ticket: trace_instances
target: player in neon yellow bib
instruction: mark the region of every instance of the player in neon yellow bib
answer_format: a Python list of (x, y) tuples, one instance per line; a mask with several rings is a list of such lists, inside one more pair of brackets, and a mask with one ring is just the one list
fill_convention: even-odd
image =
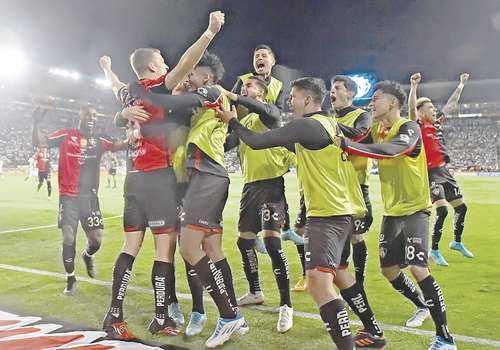
[[(257, 133), (247, 128), (238, 121), (235, 107), (230, 111), (219, 111), (219, 117), (228, 123), (244, 143), (256, 150), (282, 146), (295, 150), (297, 158), (298, 176), (304, 191), (304, 197), (307, 210), (307, 222), (305, 232), (306, 275), (309, 291), (320, 310), (320, 314), (332, 339), (340, 350), (352, 350), (355, 344), (359, 347), (372, 346), (383, 347), (386, 341), (377, 323), (366, 298), (353, 276), (346, 271), (338, 268), (343, 248), (354, 228), (353, 218), (365, 215), (366, 209), (353, 165), (342, 151), (333, 141), (340, 130), (335, 120), (321, 112), (321, 105), (326, 94), (325, 83), (319, 78), (302, 78), (292, 82), (290, 105), (297, 117), (285, 126), (262, 133)], [(365, 329), (356, 335), (356, 344), (350, 332), (347, 312), (333, 286), (333, 282), (350, 296), (347, 301), (363, 323)], [(357, 300), (361, 301), (362, 308), (356, 305)], [(371, 335), (368, 342), (367, 333)]]
[[(376, 83), (375, 90), (370, 106), (375, 123), (370, 136), (373, 144), (357, 143), (341, 137), (341, 146), (351, 154), (378, 159), (382, 198), (384, 206), (384, 214), (379, 242), (380, 261), (383, 274), (394, 288), (410, 300), (417, 306), (417, 310), (412, 318), (407, 321), (408, 326), (420, 326), (425, 318), (431, 315), (436, 327), (436, 338), (428, 350), (454, 350), (456, 346), (447, 326), (446, 309), (442, 291), (428, 269), (429, 211), (431, 207), (428, 181), (426, 157), (420, 129), (417, 123), (401, 117), (400, 111), (406, 99), (406, 95), (399, 83), (388, 81)], [(407, 266), (423, 292), (423, 299), (412, 281), (401, 270), (401, 266)]]

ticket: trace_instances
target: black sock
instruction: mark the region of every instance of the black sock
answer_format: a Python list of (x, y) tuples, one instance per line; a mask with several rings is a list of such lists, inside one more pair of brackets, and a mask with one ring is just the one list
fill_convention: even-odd
[(289, 276), (288, 261), (285, 253), (282, 248), (281, 243), (281, 239), (277, 237), (265, 237), (264, 240), (265, 245), (272, 262), (272, 266), (276, 281), (279, 290), (280, 296), (280, 306), (287, 305), (290, 307), (292, 307), (290, 295), (290, 281)]
[(301, 245), (296, 245), (296, 246), (301, 264), (302, 270), (302, 276), (305, 276), (305, 249), (303, 244)]
[(172, 269), (169, 270), (169, 274), (168, 278), (171, 282), (169, 286), (169, 304), (172, 303), (178, 303), (178, 299), (176, 295), (176, 287), (175, 268), (175, 264), (172, 264)]
[(383, 333), (379, 326), (371, 309), (365, 294), (359, 284), (355, 283), (354, 285), (348, 288), (341, 290), (340, 292), (343, 298), (349, 305), (354, 312), (362, 322), (364, 327), (366, 331), (373, 335), (381, 336)]
[(241, 254), (243, 267), (246, 278), (249, 284), (249, 288), (250, 292), (255, 294), (257, 291), (261, 291), (259, 276), (258, 265), (258, 260), (256, 252), (254, 248), (255, 243), (255, 239), (248, 239), (238, 238), (237, 245), (239, 249)]
[(436, 207), (436, 215), (434, 223), (432, 239), (432, 249), (434, 250), (438, 250), (439, 248), (439, 243), (442, 235), (443, 227), (446, 218), (448, 213), (448, 210), (446, 206)]
[(43, 182), (39, 182), (37, 186), (37, 190), (38, 192), (41, 188), (43, 184)]
[(329, 334), (339, 350), (354, 350), (354, 343), (350, 329), (348, 313), (343, 303), (340, 299), (335, 299), (320, 307), (320, 315), (324, 323)]
[(50, 197), (52, 192), (52, 190), (51, 181), (47, 181), (47, 185), (48, 197)]
[(237, 303), (234, 288), (232, 273), (230, 266), (226, 258), (223, 259), (214, 263), (217, 268), (220, 269), (223, 275), (224, 281), (226, 288), (226, 290), (229, 296), (231, 303), (234, 307), (237, 307)]
[(445, 304), (443, 293), (441, 289), (438, 284), (430, 274), (429, 276), (420, 282), (419, 281), (419, 285), (423, 293), (431, 315), (436, 327), (436, 335), (441, 336), (450, 341), (453, 339), (449, 332), (447, 325), (446, 309)]
[(395, 289), (415, 304), (419, 308), (427, 308), (427, 305), (418, 291), (416, 286), (413, 281), (409, 278), (401, 271), (397, 278), (390, 282)]
[(153, 264), (151, 276), (151, 280), (154, 292), (155, 306), (155, 316), (159, 322), (166, 320), (165, 319), (168, 314), (167, 309), (169, 302), (168, 297), (169, 297), (168, 293), (170, 288), (171, 282), (171, 272), (173, 269), (173, 264), (171, 263), (160, 261), (155, 260)]
[(362, 286), (364, 285), (364, 281), (368, 255), (366, 243), (363, 239), (363, 241), (356, 243), (352, 245), (353, 251), (353, 262), (355, 270), (355, 277), (357, 282)]
[(116, 261), (113, 269), (112, 290), (112, 295), (111, 304), (109, 312), (115, 317), (121, 319), (123, 318), (123, 303), (125, 296), (126, 290), (130, 279), (132, 275), (132, 268), (135, 257), (132, 256), (126, 253), (122, 252), (118, 257)]
[(287, 231), (290, 229), (290, 222), (289, 207), (285, 197), (284, 206), (285, 204), (284, 210), (285, 208), (285, 215), (284, 222), (282, 228), (282, 230)]
[(63, 263), (66, 273), (73, 273), (75, 264), (74, 261), (76, 253), (76, 241), (74, 244), (70, 245), (63, 244), (62, 257), (63, 255)]
[(231, 302), (225, 286), (223, 275), (222, 273), (206, 255), (193, 266), (198, 276), (208, 293), (210, 294), (216, 305), (222, 318), (236, 318), (236, 312), (234, 307)]
[(454, 208), (455, 213), (454, 218), (454, 231), (455, 241), (457, 242), (461, 242), (461, 238), (464, 228), (464, 224), (465, 218), (467, 211), (467, 207), (464, 203)]
[(191, 265), (185, 260), (186, 273), (187, 277), (188, 283), (192, 297), (192, 312), (197, 312), (203, 314), (205, 313), (203, 299), (203, 286), (194, 269), (192, 265)]

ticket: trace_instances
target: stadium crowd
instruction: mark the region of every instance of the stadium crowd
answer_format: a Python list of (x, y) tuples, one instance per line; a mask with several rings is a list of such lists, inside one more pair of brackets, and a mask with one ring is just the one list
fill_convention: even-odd
[[(451, 160), (450, 168), (460, 171), (498, 171), (498, 147), (500, 143), (500, 117), (473, 117), (467, 118), (449, 117), (444, 124), (444, 131)], [(0, 118), (2, 122), (0, 126), (0, 157), (4, 162), (4, 168), (14, 168), (27, 165), (29, 158), (34, 154), (34, 149), (31, 143), (31, 131), (30, 126), (34, 105), (10, 101), (0, 107)], [(77, 110), (62, 109), (48, 115), (45, 125), (46, 131), (52, 131), (62, 127), (74, 125), (77, 118)], [(98, 119), (98, 133), (104, 134), (114, 138), (120, 137), (119, 132), (116, 128), (112, 126), (111, 116)], [(232, 150), (226, 153), (226, 160), (229, 172), (236, 172), (240, 171), (239, 159), (236, 150)], [(466, 147), (470, 152), (462, 152)], [(51, 157), (58, 157), (54, 153)], [(125, 155), (119, 155), (120, 159)]]

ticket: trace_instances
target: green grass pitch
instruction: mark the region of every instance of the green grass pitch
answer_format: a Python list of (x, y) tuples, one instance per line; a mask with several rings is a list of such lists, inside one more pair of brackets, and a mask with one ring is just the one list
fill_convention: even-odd
[[(450, 328), (453, 333), (500, 341), (500, 257), (498, 245), (500, 229), (500, 178), (457, 177), (469, 209), (463, 240), (475, 255), (475, 259), (466, 259), (447, 247), (452, 237), (452, 210), (446, 221), (441, 249), (450, 266), (445, 268), (431, 264), (432, 272), (444, 291)], [(0, 269), (0, 306), (28, 314), (50, 317), (92, 328), (100, 328), (102, 319), (109, 305), (110, 288), (81, 282), (74, 297), (63, 297), (64, 283), (62, 279)], [(332, 349), (333, 345), (320, 320), (295, 317), (293, 329), (284, 335), (276, 332), (277, 314), (247, 309), (242, 309), (252, 331), (247, 336), (236, 336), (222, 349)], [(22, 175), (7, 175), (0, 179), (0, 231), (55, 224), (58, 204), (57, 185), (51, 202), (46, 199), (45, 187), (36, 194), (34, 178), (25, 183)], [(369, 253), (366, 287), (369, 299), (379, 321), (384, 324), (403, 325), (413, 311), (413, 306), (391, 288), (379, 272), (377, 242), (381, 217), (381, 205), (378, 177), (372, 175), (370, 193), (374, 208), (375, 221), (367, 237)], [(0, 234), (0, 263), (54, 272), (64, 272), (61, 260), (61, 236), (56, 227)], [(212, 332), (216, 319), (216, 310), (212, 303), (206, 303), (209, 321), (201, 336), (192, 338), (151, 336), (147, 331), (147, 326), (153, 315), (153, 299), (151, 293), (129, 291), (125, 304), (126, 319), (134, 332), (145, 340), (179, 345), (194, 349), (204, 349), (204, 342)], [(232, 175), (228, 202), (224, 214), (224, 251), (232, 267), (237, 295), (243, 294), (247, 288), (236, 243), (239, 202), (242, 185), (241, 177)], [(112, 266), (122, 244), (122, 222), (120, 218), (106, 221), (103, 245), (96, 259), (99, 280), (111, 281)], [(134, 266), (134, 274), (131, 284), (149, 288), (153, 249), (151, 236), (149, 232)], [(427, 337), (387, 330), (388, 345), (385, 349), (404, 350), (427, 349), (431, 339)], [(104, 175), (100, 192), (101, 207), (104, 217), (121, 215), (123, 207), (122, 179), (118, 189), (106, 189)], [(259, 255), (261, 281), (268, 306), (277, 307), (279, 299), (268, 256)], [(298, 208), (298, 190), (295, 175), (286, 175), (287, 193), (293, 222)], [(291, 293), (295, 310), (317, 314), (318, 310), (307, 293)], [(289, 242), (284, 243), (290, 265), (293, 287), (300, 273), (300, 265), (295, 246)], [(177, 289), (179, 293), (189, 293), (182, 261), (177, 255)], [(79, 229), (78, 237), (76, 275), (87, 277), (79, 254), (85, 246), (84, 232)], [(459, 350), (487, 350), (490, 346), (459, 342)], [(187, 320), (189, 316), (190, 301), (181, 299), (181, 303)], [(427, 320), (422, 329), (433, 330), (432, 320)]]

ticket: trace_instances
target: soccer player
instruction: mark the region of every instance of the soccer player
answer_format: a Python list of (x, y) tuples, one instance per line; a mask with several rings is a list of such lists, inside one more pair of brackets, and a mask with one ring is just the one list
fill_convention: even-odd
[[(339, 126), (345, 136), (354, 141), (360, 142), (370, 133), (371, 127), (371, 117), (368, 112), (360, 108), (353, 106), (353, 99), (357, 92), (357, 83), (347, 76), (339, 75), (332, 78), (331, 96), (331, 100)], [(368, 211), (365, 217), (360, 219), (356, 219), (354, 223), (355, 230), (351, 237), (352, 251), (352, 257), (355, 270), (356, 279), (362, 287), (364, 283), (368, 252), (366, 243), (364, 239), (364, 233), (368, 232), (373, 221), (372, 208), (369, 196), (369, 184), (368, 180), (371, 163), (368, 158), (351, 155), (350, 159), (356, 171), (365, 203)], [(350, 249), (350, 245), (346, 245), (346, 251)], [(350, 255), (348, 251), (344, 254)]]
[[(264, 296), (260, 286), (257, 255), (254, 248), (257, 233), (263, 230), (264, 242), (268, 253), (271, 259), (272, 266), (280, 296), (280, 304), (277, 330), (282, 333), (286, 332), (293, 327), (293, 310), (290, 295), (288, 261), (285, 253), (281, 246), (280, 231), (285, 219), (285, 192), (283, 175), (289, 171), (289, 151), (283, 147), (279, 147), (262, 150), (253, 150), (244, 143), (240, 143), (237, 134), (228, 136), (226, 143), (226, 150), (235, 147), (239, 144), (239, 155), (245, 183), (240, 204), (240, 210), (238, 227), (239, 235), (237, 245), (241, 254), (244, 270), (249, 286), (249, 292), (237, 300), (239, 305), (263, 304)], [(281, 117), (279, 109), (273, 104), (264, 103), (265, 97), (268, 93), (268, 87), (264, 79), (257, 75), (248, 77), (242, 87), (240, 95), (223, 90), (224, 94), (237, 105), (242, 105), (250, 112), (241, 119), (242, 124), (255, 132), (262, 133), (281, 126)]]
[(36, 167), (38, 171), (38, 179), (37, 192), (39, 192), (43, 184), (45, 180), (47, 184), (47, 194), (49, 201), (51, 198), (52, 187), (51, 184), (51, 174), (50, 155), (47, 147), (43, 146), (38, 148), (34, 156), (35, 161), (36, 163)]
[(34, 155), (28, 159), (28, 170), (27, 175), (24, 180), (24, 181), (28, 181), (30, 177), (37, 177), (37, 171), (36, 166), (35, 155)]
[(108, 172), (107, 183), (107, 187), (110, 188), (111, 186), (111, 179), (113, 182), (113, 188), (116, 188), (117, 184), (116, 179), (117, 166), (118, 164), (117, 160), (115, 156), (109, 156), (107, 160), (107, 168)]
[[(237, 310), (231, 270), (227, 260), (222, 251), (222, 212), (227, 200), (229, 181), (228, 174), (224, 162), (224, 146), (228, 126), (217, 119), (214, 110), (207, 108), (203, 108), (195, 113), (191, 118), (191, 123), (186, 145), (186, 166), (189, 176), (189, 181), (184, 199), (181, 223), (181, 229), (180, 250), (183, 257), (193, 268), (205, 288), (210, 294), (218, 308), (220, 316), (214, 332), (206, 342), (206, 347), (214, 347), (225, 343), (235, 331), (246, 332), (248, 328), (243, 317)], [(206, 90), (203, 86), (213, 86), (219, 82), (224, 72), (224, 68), (219, 58), (212, 54), (205, 54), (189, 77), (189, 83), (192, 89), (200, 91)], [(224, 99), (224, 103), (228, 104), (228, 100)]]
[[(115, 263), (111, 301), (111, 305), (103, 323), (103, 329), (113, 338), (126, 340), (135, 338), (123, 320), (123, 301), (135, 258), (139, 251), (147, 226), (153, 232), (155, 243), (155, 259), (152, 271), (152, 282), (155, 298), (155, 316), (149, 326), (150, 332), (174, 335), (179, 335), (179, 327), (168, 314), (168, 305), (172, 302), (174, 274), (173, 262), (178, 228), (177, 180), (172, 165), (173, 151), (169, 145), (170, 139), (166, 133), (145, 137), (140, 136), (140, 129), (163, 120), (169, 116), (166, 112), (174, 114), (177, 109), (190, 109), (203, 106), (203, 100), (199, 95), (171, 96), (169, 92), (180, 83), (199, 61), (201, 56), (213, 38), (220, 30), (224, 22), (224, 14), (218, 11), (210, 14), (208, 29), (184, 54), (175, 68), (170, 73), (158, 49), (144, 48), (135, 50), (130, 59), (131, 65), (139, 80), (126, 87), (111, 70), (111, 59), (106, 56), (101, 57), (100, 64), (106, 76), (111, 82), (115, 94), (125, 108), (114, 120), (119, 127), (129, 125), (129, 129), (134, 139), (128, 150), (128, 170), (125, 182), (125, 199), (124, 220), (125, 244)], [(183, 321), (182, 313), (178, 310), (177, 320)]]
[(94, 279), (96, 272), (94, 261), (94, 255), (100, 249), (104, 226), (98, 200), (99, 172), (99, 165), (102, 154), (107, 151), (116, 151), (125, 148), (122, 142), (112, 142), (104, 137), (95, 135), (94, 131), (97, 118), (96, 108), (89, 106), (85, 106), (80, 109), (78, 128), (64, 129), (56, 131), (47, 137), (40, 132), (39, 125), (44, 114), (39, 108), (34, 112), (33, 138), (33, 144), (43, 149), (58, 147), (59, 151), (58, 180), (59, 184), (59, 214), (58, 227), (62, 230), (63, 241), (62, 258), (67, 277), (66, 287), (64, 291), (64, 295), (74, 295), (76, 288), (76, 278), (74, 270), (76, 250), (76, 235), (79, 221), (87, 237), (87, 247), (82, 253), (82, 258), (84, 262), (89, 276)]
[[(261, 44), (254, 49), (253, 56), (253, 64), (254, 72), (247, 73), (238, 77), (237, 81), (231, 91), (236, 94), (239, 94), (246, 81), (252, 76), (257, 75), (263, 77), (266, 83), (268, 90), (264, 100), (268, 103), (276, 105), (281, 112), (286, 108), (286, 94), (283, 89), (283, 83), (278, 79), (272, 76), (272, 70), (276, 63), (276, 55), (270, 46)], [(283, 240), (291, 240), (296, 244), (303, 244), (303, 239), (290, 228), (290, 220), (288, 208), (288, 204), (285, 196), (285, 222), (281, 230)], [(266, 253), (265, 247), (261, 247), (262, 245), (259, 237), (255, 240), (257, 250), (262, 253)], [(241, 114), (246, 114), (243, 106), (237, 106)]]
[[(353, 215), (359, 216), (365, 214), (366, 210), (361, 191), (352, 164), (340, 148), (332, 142), (340, 131), (335, 119), (322, 114), (321, 106), (326, 94), (326, 86), (320, 78), (301, 78), (292, 82), (290, 105), (297, 118), (281, 128), (275, 128), (263, 133), (254, 132), (238, 122), (235, 107), (230, 111), (218, 111), (219, 117), (230, 125), (244, 143), (255, 150), (284, 146), (290, 149), (296, 149), (298, 176), (303, 189), (307, 213), (307, 220), (305, 228), (305, 255), (306, 273), (309, 292), (320, 309), (320, 314), (332, 339), (340, 350), (355, 350), (355, 344), (350, 331), (348, 314), (344, 305), (333, 287), (334, 282), (343, 290), (347, 289), (352, 298), (346, 298), (347, 303), (358, 301), (364, 307), (359, 308), (353, 303), (352, 308), (362, 320), (366, 328), (377, 328), (375, 319), (366, 299), (353, 277), (349, 280), (345, 273), (338, 269), (343, 248), (354, 228)], [(366, 341), (371, 347), (385, 345), (385, 340), (380, 330), (379, 345)], [(365, 334), (360, 334), (355, 337), (360, 340), (365, 338)], [(370, 332), (377, 333), (376, 329)]]
[[(383, 81), (375, 84), (375, 91), (369, 106), (372, 112), (374, 123), (369, 139), (374, 144), (366, 144), (354, 142), (344, 137), (340, 137), (341, 147), (352, 154), (378, 159), (379, 173), (384, 212), (379, 243), (380, 262), (383, 274), (393, 287), (417, 306), (417, 312), (406, 324), (414, 327), (417, 321), (420, 325), (430, 312), (436, 327), (436, 337), (428, 350), (455, 350), (456, 346), (453, 338), (448, 329), (445, 303), (442, 290), (431, 274), (428, 265), (429, 214), (430, 199), (426, 159), (421, 131), (417, 122), (400, 117), (400, 111), (406, 100), (406, 94), (398, 83), (390, 81)], [(418, 283), (425, 299), (422, 298), (415, 285), (400, 269), (405, 266), (409, 267), (411, 273)]]
[(445, 120), (445, 115), (456, 109), (460, 97), (465, 84), (469, 77), (469, 73), (462, 73), (457, 87), (441, 111), (437, 109), (429, 98), (422, 97), (417, 100), (417, 89), (421, 79), (420, 73), (416, 73), (410, 77), (411, 87), (409, 99), (409, 112), (411, 120), (417, 120), (420, 126), (427, 158), (427, 163), (430, 186), (431, 199), (436, 208), (436, 215), (433, 227), (431, 258), (440, 266), (449, 266), (439, 249), (439, 243), (441, 238), (444, 222), (448, 214), (447, 204), (452, 205), (454, 212), (454, 240), (450, 243), (449, 247), (462, 253), (463, 257), (472, 258), (475, 256), (465, 247), (462, 241), (462, 236), (467, 209), (460, 189), (455, 179), (450, 173), (446, 166), (450, 161), (445, 145), (443, 130), (443, 124)]

